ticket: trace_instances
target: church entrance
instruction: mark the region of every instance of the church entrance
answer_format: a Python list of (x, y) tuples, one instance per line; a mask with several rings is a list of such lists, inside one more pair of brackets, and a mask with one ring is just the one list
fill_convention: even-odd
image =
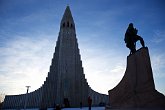
[(70, 107), (70, 104), (68, 98), (64, 98), (64, 105), (66, 108)]

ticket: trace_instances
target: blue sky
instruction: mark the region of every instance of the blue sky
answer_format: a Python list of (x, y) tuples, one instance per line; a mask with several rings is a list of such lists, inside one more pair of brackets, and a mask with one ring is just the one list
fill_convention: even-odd
[[(22, 94), (26, 92), (25, 86), (29, 85), (31, 86), (30, 91), (33, 91), (41, 86), (46, 78), (54, 51), (59, 31), (60, 22), (67, 4), (70, 6), (76, 26), (76, 32), (85, 74), (88, 82), (91, 87), (98, 92), (107, 94), (109, 90), (116, 86), (123, 77), (126, 67), (126, 58), (130, 51), (125, 47), (124, 36), (126, 30), (129, 23), (133, 22), (135, 27), (139, 30), (138, 34), (142, 36), (146, 44), (149, 48), (155, 84), (157, 90), (164, 94), (165, 94), (165, 50), (164, 44), (165, 40), (165, 1), (163, 0), (89, 0), (25, 0), (0, 0), (0, 93), (11, 94)], [(137, 48), (141, 47), (140, 46), (138, 41)]]

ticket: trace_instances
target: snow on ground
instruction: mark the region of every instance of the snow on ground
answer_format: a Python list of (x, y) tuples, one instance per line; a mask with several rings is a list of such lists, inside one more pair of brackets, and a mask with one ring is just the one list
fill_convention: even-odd
[[(81, 108), (64, 108), (61, 110), (89, 110), (88, 107), (83, 107)], [(92, 107), (91, 110), (105, 110), (105, 107)], [(49, 109), (47, 110), (54, 110), (51, 108)]]
[[(64, 108), (61, 110), (88, 110), (88, 107), (82, 107), (82, 109), (80, 108)], [(105, 107), (92, 107), (91, 110), (105, 110)], [(27, 110), (40, 110), (38, 109), (34, 108), (36, 109), (25, 109)], [(19, 110), (17, 109), (3, 109), (6, 110)], [(55, 110), (52, 108), (48, 108), (50, 109), (46, 109), (49, 110)], [(23, 110), (24, 110), (24, 109), (20, 109)]]
[[(82, 109), (80, 108), (67, 108), (61, 110), (88, 110), (88, 107), (83, 107)], [(105, 107), (92, 107), (91, 110), (105, 110)]]

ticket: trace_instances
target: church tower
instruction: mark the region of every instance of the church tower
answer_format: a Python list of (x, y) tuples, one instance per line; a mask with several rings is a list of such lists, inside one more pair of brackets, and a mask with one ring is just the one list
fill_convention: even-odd
[(88, 92), (88, 86), (83, 70), (81, 58), (79, 52), (79, 50), (76, 35), (75, 25), (69, 6), (67, 6), (60, 25), (60, 30), (55, 51), (50, 68), (50, 72), (49, 72), (43, 87), (43, 93), (41, 106), (43, 108), (52, 106), (52, 104), (63, 104), (63, 103), (67, 106), (79, 106), (80, 102), (87, 102)]
[[(18, 109), (23, 108), (23, 107), (25, 103), (27, 104), (26, 108), (38, 108), (42, 109), (51, 108), (55, 107), (58, 104), (62, 106), (69, 107), (79, 107), (81, 102), (83, 107), (88, 105), (88, 101), (87, 100), (89, 95), (92, 99), (92, 103), (95, 107), (99, 105), (99, 103), (104, 103), (108, 102), (108, 96), (104, 94), (101, 94), (92, 90), (88, 84), (83, 70), (81, 58), (78, 46), (78, 44), (76, 36), (76, 30), (75, 25), (69, 6), (67, 6), (60, 24), (60, 29), (59, 33), (58, 38), (50, 67), (46, 80), (42, 86), (38, 89), (26, 95), (27, 94), (17, 95), (7, 95), (5, 98), (3, 108), (6, 109), (16, 108)], [(28, 97), (28, 100), (25, 100), (25, 97)]]

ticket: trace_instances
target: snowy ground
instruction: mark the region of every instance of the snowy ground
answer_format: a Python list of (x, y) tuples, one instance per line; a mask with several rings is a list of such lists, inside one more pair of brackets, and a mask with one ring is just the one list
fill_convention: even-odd
[[(82, 107), (82, 109), (78, 108), (65, 108), (61, 110), (88, 110), (88, 107)], [(105, 107), (92, 107), (91, 110), (105, 110)], [(38, 109), (25, 109), (27, 110), (40, 110)], [(6, 110), (17, 110), (15, 109), (3, 109)], [(48, 110), (55, 110), (53, 108), (49, 108)], [(20, 109), (23, 110), (24, 110), (24, 109)]]
[[(84, 107), (80, 108), (65, 108), (61, 110), (89, 110), (88, 107)], [(91, 110), (105, 110), (105, 107), (92, 107)], [(47, 109), (50, 110), (54, 110), (52, 109)]]
[[(111, 110), (165, 110), (164, 108), (147, 108), (149, 109), (145, 108), (131, 108), (127, 109), (108, 109)], [(88, 110), (88, 107), (83, 107), (82, 109), (78, 108), (65, 108), (61, 110)], [(92, 107), (92, 109), (90, 110), (105, 110), (105, 107)], [(5, 110), (19, 110), (17, 109), (2, 109)], [(38, 109), (25, 109), (28, 110), (40, 110)], [(53, 108), (49, 108), (48, 110), (55, 110)], [(21, 110), (25, 110), (23, 109), (18, 109)]]
[[(88, 110), (88, 107), (83, 107), (82, 109), (78, 108), (67, 108), (61, 110)], [(105, 110), (105, 107), (92, 107), (91, 110)]]

